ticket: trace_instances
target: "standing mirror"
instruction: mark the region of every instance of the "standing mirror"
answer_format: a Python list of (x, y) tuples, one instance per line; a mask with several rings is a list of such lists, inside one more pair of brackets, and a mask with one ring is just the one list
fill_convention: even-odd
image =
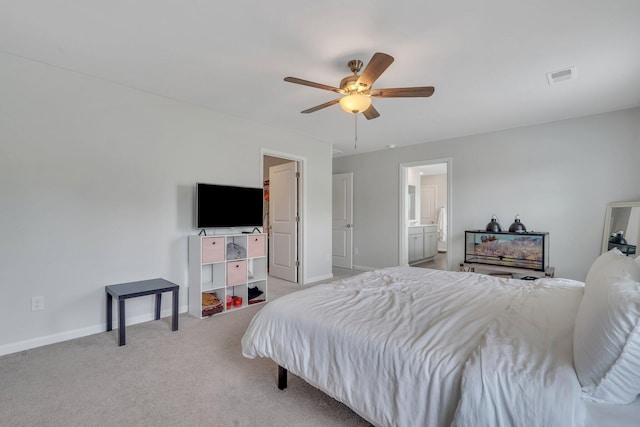
[(637, 248), (640, 237), (640, 202), (612, 202), (607, 205), (604, 228), (604, 232), (601, 252), (603, 253), (614, 248), (618, 248), (623, 254), (633, 257), (637, 256)]

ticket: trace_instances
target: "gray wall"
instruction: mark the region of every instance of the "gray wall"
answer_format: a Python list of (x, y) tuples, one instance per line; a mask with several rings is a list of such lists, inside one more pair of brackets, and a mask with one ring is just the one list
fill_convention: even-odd
[[(161, 277), (181, 285), (181, 311), (187, 310), (187, 236), (195, 233), (193, 207), (195, 182), (261, 186), (261, 150), (290, 154), (305, 160), (304, 179), (305, 194), (312, 194), (304, 207), (303, 233), (309, 243), (303, 247), (304, 283), (331, 276), (331, 149), (330, 145), (200, 108), (13, 56), (0, 54), (0, 231), (0, 350), (2, 354), (105, 330), (105, 285)], [(153, 297), (144, 297), (127, 302), (127, 323), (152, 319)], [(45, 310), (31, 312), (31, 297), (45, 296)], [(163, 310), (169, 311), (171, 298), (163, 298)]]
[(354, 247), (360, 254), (354, 257), (354, 264), (368, 268), (398, 265), (399, 193), (399, 164), (424, 160), (452, 158), (452, 189), (452, 218), (449, 231), (452, 242), (451, 264), (454, 270), (463, 259), (464, 230), (483, 228), (495, 213), (506, 229), (518, 213), (529, 231), (550, 231), (550, 264), (556, 267), (556, 276), (584, 280), (592, 262), (600, 253), (606, 204), (611, 201), (640, 200), (640, 108), (417, 145), (403, 148), (336, 158), (333, 162), (334, 173), (354, 172)]

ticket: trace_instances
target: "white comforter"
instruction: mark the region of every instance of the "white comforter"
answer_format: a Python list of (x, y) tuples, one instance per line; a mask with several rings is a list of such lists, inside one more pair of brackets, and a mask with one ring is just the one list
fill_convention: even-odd
[(351, 408), (374, 425), (387, 426), (551, 425), (568, 426), (581, 424), (580, 388), (572, 366), (571, 339), (575, 315), (582, 293), (581, 283), (557, 279), (543, 279), (533, 282), (499, 278), (471, 273), (450, 272), (408, 267), (395, 267), (366, 273), (330, 284), (313, 286), (269, 302), (253, 319), (242, 340), (243, 355), (249, 358), (267, 357)]

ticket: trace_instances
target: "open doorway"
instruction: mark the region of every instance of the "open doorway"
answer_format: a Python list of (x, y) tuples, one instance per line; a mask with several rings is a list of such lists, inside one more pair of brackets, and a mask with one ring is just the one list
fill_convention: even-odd
[(451, 251), (450, 239), (451, 231), (451, 159), (447, 158), (400, 164), (400, 184), (399, 265), (411, 265), (446, 270), (451, 270), (451, 260), (449, 255)]
[(303, 204), (302, 177), (303, 160), (285, 154), (262, 151), (262, 169), (263, 185), (265, 190), (264, 211), (264, 226), (268, 241), (268, 272), (271, 276), (295, 283), (300, 283), (303, 268), (302, 255), (303, 240), (302, 231), (302, 208)]

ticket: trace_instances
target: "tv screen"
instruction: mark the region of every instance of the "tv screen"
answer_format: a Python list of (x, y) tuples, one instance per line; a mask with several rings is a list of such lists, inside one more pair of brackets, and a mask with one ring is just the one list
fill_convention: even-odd
[(263, 226), (263, 188), (258, 188), (231, 186), (197, 183), (196, 188), (196, 228), (230, 227), (243, 226)]

